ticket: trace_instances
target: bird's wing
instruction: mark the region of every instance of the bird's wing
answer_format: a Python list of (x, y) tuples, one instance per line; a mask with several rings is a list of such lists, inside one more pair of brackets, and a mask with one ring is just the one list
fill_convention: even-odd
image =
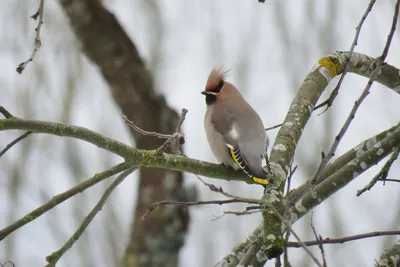
[[(264, 177), (257, 177), (253, 175), (248, 164), (248, 163), (245, 158), (241, 153), (239, 148), (237, 147), (232, 147), (228, 146), (229, 151), (232, 158), (239, 167), (250, 177), (257, 183), (264, 185), (268, 185), (268, 180)], [(268, 158), (267, 154), (265, 152), (265, 159), (267, 163), (268, 169), (269, 170), (270, 170)]]
[[(229, 112), (223, 112), (220, 110), (214, 110), (214, 115), (211, 121), (215, 130), (222, 135), (227, 148), (227, 152), (234, 162), (249, 176), (257, 183), (265, 185), (268, 184), (268, 180), (265, 178), (266, 174), (262, 167), (262, 159), (264, 159), (269, 171), (269, 163), (266, 151), (267, 144), (263, 144), (263, 138), (254, 138), (253, 134), (249, 134), (253, 132), (257, 135), (257, 132), (252, 131), (251, 126), (245, 128), (246, 133), (241, 133), (235, 122), (239, 121), (238, 120), (236, 113), (228, 111)], [(246, 147), (241, 148), (241, 143), (246, 142)], [(264, 134), (262, 125), (261, 134)], [(225, 116), (218, 116), (222, 114)], [(243, 124), (246, 126), (247, 122)], [(242, 124), (243, 120), (241, 120)]]

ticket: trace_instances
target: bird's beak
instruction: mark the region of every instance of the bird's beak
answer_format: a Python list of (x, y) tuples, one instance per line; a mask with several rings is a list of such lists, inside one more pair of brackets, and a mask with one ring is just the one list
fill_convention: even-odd
[(202, 91), (201, 94), (206, 95), (217, 95), (213, 92), (207, 91)]

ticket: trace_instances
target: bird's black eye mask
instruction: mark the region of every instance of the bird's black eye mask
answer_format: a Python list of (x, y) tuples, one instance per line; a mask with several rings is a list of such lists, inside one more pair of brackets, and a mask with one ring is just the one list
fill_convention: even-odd
[(222, 89), (222, 88), (224, 85), (224, 81), (221, 80), (215, 89), (209, 90), (208, 90), (209, 92), (220, 93)]
[(220, 81), (218, 85), (214, 89), (210, 90), (203, 91), (202, 94), (204, 94), (206, 97), (206, 104), (209, 105), (213, 103), (217, 100), (217, 94), (220, 93), (224, 85), (224, 82), (222, 81)]

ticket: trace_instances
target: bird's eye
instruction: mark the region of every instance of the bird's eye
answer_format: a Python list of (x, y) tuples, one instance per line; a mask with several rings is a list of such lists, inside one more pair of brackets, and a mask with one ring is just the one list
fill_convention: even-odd
[(218, 93), (221, 92), (222, 88), (224, 84), (225, 83), (221, 80), (218, 85), (213, 91), (218, 92)]
[(208, 92), (216, 93), (220, 93), (224, 85), (224, 81), (221, 80), (218, 84), (214, 89), (207, 89)]

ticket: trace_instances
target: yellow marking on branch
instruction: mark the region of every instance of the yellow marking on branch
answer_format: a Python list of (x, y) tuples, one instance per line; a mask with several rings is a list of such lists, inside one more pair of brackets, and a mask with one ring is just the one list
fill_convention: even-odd
[(325, 67), (327, 68), (331, 76), (333, 77), (336, 75), (337, 75), (341, 68), (341, 65), (339, 59), (335, 57), (329, 56), (331, 57), (325, 57), (320, 59), (318, 62), (320, 66)]

